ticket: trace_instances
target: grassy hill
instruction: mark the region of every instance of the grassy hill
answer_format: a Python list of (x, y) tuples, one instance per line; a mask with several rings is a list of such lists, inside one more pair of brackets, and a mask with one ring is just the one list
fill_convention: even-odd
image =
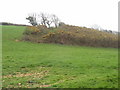
[(2, 68), (3, 72), (3, 87), (8, 88), (60, 88), (117, 88), (118, 86), (118, 49), (114, 48), (96, 48), (90, 47), (76, 46), (72, 46), (56, 44), (51, 44), (35, 43), (23, 41), (20, 40), (23, 35), (24, 30), (25, 32), (25, 27), (23, 26), (3, 26), (3, 31), (2, 29), (3, 35), (3, 44), (2, 48), (3, 52)]

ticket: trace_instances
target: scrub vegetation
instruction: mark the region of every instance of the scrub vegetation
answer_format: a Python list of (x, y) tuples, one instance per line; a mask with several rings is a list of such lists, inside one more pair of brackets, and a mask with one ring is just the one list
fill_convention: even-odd
[(118, 46), (118, 34), (115, 34), (101, 31), (90, 28), (74, 26), (70, 25), (63, 24), (56, 28), (55, 27), (49, 28), (47, 28), (47, 27), (43, 25), (33, 26), (28, 26), (25, 31), (24, 34), (23, 40), (28, 41), (40, 43), (54, 43), (70, 45), (86, 46), (99, 47), (110, 47), (117, 48)]

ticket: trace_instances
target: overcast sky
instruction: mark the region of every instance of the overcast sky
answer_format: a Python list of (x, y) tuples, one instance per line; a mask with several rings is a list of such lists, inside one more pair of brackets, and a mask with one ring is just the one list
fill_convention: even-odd
[(90, 27), (95, 24), (99, 25), (100, 26), (104, 29), (112, 30), (114, 31), (118, 31), (118, 1), (120, 0), (2, 0), (0, 3), (1, 3), (0, 7), (1, 11), (0, 16), (0, 22), (8, 22), (22, 24), (28, 24), (28, 22), (25, 18), (27, 17), (29, 13), (38, 13), (43, 12), (51, 14), (54, 14), (59, 17), (61, 21), (67, 24), (79, 26), (83, 26)]

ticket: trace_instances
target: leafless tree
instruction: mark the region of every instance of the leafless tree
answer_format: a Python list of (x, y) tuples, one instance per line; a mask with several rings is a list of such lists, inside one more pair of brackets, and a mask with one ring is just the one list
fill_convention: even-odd
[(29, 15), (26, 19), (30, 21), (28, 22), (34, 26), (36, 26), (37, 25), (36, 14), (33, 14)]
[(51, 18), (47, 18), (46, 24), (47, 24), (50, 29), (52, 22)]
[(60, 21), (58, 17), (55, 15), (53, 14), (49, 15), (51, 14), (41, 13), (37, 15), (35, 14), (28, 15), (30, 16), (27, 18), (25, 18), (31, 22), (28, 23), (30, 23), (34, 26), (38, 25), (38, 24), (46, 26), (50, 28), (51, 26), (52, 25), (53, 25), (57, 28), (59, 25)]
[(47, 17), (46, 16), (44, 13), (41, 13), (40, 17), (41, 15), (41, 24), (46, 26)]
[(59, 27), (59, 22), (60, 22), (59, 18), (55, 15), (52, 15), (52, 21), (57, 29), (58, 25)]

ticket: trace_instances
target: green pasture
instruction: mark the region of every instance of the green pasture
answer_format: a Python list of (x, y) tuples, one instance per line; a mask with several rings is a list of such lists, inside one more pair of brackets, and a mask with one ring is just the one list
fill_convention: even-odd
[(114, 48), (98, 48), (90, 47), (76, 46), (72, 46), (56, 44), (55, 44), (34, 43), (22, 41), (21, 39), (23, 35), (24, 29), (25, 31), (25, 26), (2, 26), (2, 73), (3, 77), (2, 81), (4, 89), (5, 88), (117, 88), (118, 86), (118, 49)]

